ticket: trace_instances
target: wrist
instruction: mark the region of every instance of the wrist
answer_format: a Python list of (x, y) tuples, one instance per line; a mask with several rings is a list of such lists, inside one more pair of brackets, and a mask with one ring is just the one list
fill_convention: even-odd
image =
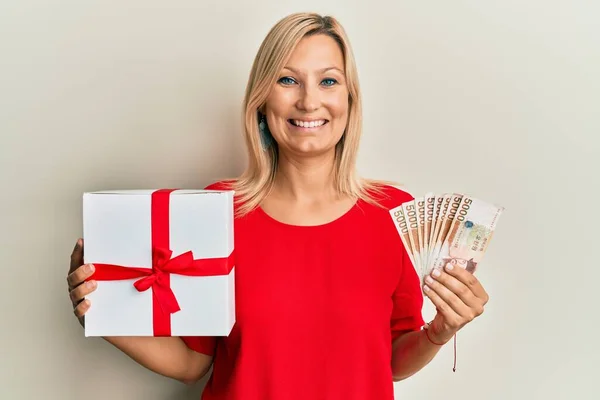
[(449, 332), (443, 332), (443, 334), (439, 334), (442, 332), (436, 331), (434, 323), (428, 323), (423, 327), (424, 333), (426, 337), (428, 342), (439, 347), (444, 345), (448, 342), (454, 337), (454, 362), (453, 371), (456, 371), (456, 335), (457, 331)]
[(430, 323), (424, 326), (424, 332), (428, 341), (435, 345), (442, 346), (451, 340), (455, 333), (442, 331), (433, 324)]

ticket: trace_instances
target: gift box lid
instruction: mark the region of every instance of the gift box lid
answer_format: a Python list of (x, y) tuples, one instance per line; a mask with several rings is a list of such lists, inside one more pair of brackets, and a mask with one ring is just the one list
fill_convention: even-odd
[[(158, 189), (126, 189), (120, 190), (116, 189), (114, 190), (105, 190), (93, 191), (85, 192), (84, 195), (91, 194), (107, 194), (130, 195), (150, 195)], [(176, 189), (170, 194), (173, 195), (202, 194), (213, 194), (226, 193), (233, 192), (230, 190), (216, 190), (194, 189)]]

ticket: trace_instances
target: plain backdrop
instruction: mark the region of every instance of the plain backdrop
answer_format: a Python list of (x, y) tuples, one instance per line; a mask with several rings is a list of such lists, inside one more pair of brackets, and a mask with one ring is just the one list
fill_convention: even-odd
[[(598, 1), (390, 1), (276, 0), (130, 1), (6, 0), (0, 4), (0, 174), (2, 189), (0, 200), (1, 291), (0, 398), (8, 400), (199, 399), (202, 384), (191, 388), (143, 369), (102, 339), (87, 339), (73, 315), (65, 282), (70, 253), (81, 232), (82, 192), (94, 190), (174, 187), (199, 188), (213, 181), (240, 173), (245, 165), (240, 119), (241, 103), (252, 60), (265, 34), (278, 19), (294, 11), (314, 11), (337, 16), (348, 32), (357, 59), (364, 102), (364, 131), (359, 161), (361, 175), (403, 182), (411, 193), (462, 191), (506, 207), (478, 276), (492, 297), (484, 314), (458, 334), (458, 370), (452, 373), (453, 347), (448, 344), (431, 364), (412, 378), (395, 384), (398, 399), (504, 400), (509, 399), (600, 399), (597, 383), (599, 351), (597, 226), (600, 116), (600, 7)], [(425, 317), (433, 317), (431, 306), (425, 305)]]

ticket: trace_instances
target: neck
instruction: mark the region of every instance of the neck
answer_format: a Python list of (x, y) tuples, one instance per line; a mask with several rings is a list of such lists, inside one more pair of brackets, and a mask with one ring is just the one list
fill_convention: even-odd
[(273, 192), (276, 196), (295, 201), (315, 201), (337, 197), (334, 178), (334, 172), (335, 152), (316, 157), (304, 158), (292, 157), (284, 153), (280, 153), (278, 161), (278, 167), (273, 188)]

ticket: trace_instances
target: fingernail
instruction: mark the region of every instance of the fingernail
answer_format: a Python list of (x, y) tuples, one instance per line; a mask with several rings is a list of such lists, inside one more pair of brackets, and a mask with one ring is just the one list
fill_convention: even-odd
[(430, 288), (426, 285), (425, 284), (423, 288), (425, 292), (429, 292)]
[(87, 283), (88, 287), (92, 288), (96, 286), (97, 282), (96, 284), (96, 281), (95, 281), (91, 280), (93, 281), (88, 281)]
[(435, 277), (439, 277), (441, 274), (439, 270), (440, 269), (434, 268), (436, 269), (433, 269), (432, 273)]
[(454, 267), (452, 263), (447, 263), (446, 265), (446, 269), (448, 270), (452, 270)]
[(431, 284), (433, 283), (433, 279), (429, 276), (428, 275), (425, 279), (426, 283)]
[(88, 272), (93, 272), (94, 270), (94, 266), (91, 264), (87, 264), (89, 265), (86, 265), (85, 271)]

